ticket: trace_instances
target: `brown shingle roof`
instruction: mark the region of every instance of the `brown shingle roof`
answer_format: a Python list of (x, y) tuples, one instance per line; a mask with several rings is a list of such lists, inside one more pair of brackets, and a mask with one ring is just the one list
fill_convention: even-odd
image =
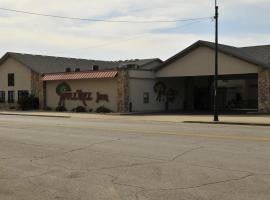
[(27, 54), (8, 52), (0, 59), (0, 65), (6, 58), (10, 56), (30, 68), (34, 71), (40, 73), (46, 73), (65, 72), (66, 68), (70, 68), (73, 72), (77, 67), (82, 71), (92, 70), (93, 65), (98, 65), (100, 70), (105, 70), (119, 68), (124, 67), (128, 64), (133, 64), (134, 67), (138, 66), (142, 68), (149, 63), (151, 63), (155, 60), (160, 60), (156, 58), (150, 59), (138, 59), (122, 61), (107, 61), (95, 60), (81, 59), (73, 58), (59, 57), (49, 56), (37, 55)]

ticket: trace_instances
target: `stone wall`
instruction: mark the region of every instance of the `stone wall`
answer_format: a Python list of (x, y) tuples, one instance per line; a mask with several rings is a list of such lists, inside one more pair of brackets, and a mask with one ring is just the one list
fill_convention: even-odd
[(128, 112), (129, 110), (129, 77), (128, 70), (124, 69), (120, 70), (119, 70), (118, 74), (117, 83), (117, 111), (120, 112)]
[(41, 79), (41, 75), (33, 71), (31, 71), (31, 94), (35, 95), (34, 96), (39, 98), (39, 105), (40, 109), (43, 109), (45, 105), (44, 104), (44, 96), (43, 85), (43, 81)]
[(261, 112), (270, 112), (270, 69), (260, 68), (258, 72), (258, 111)]

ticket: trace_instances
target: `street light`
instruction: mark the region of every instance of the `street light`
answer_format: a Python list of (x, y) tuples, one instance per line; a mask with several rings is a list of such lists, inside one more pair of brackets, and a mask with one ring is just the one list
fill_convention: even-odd
[(219, 121), (218, 108), (217, 96), (218, 94), (218, 9), (217, 0), (215, 0), (215, 66), (214, 83), (214, 121), (217, 122)]

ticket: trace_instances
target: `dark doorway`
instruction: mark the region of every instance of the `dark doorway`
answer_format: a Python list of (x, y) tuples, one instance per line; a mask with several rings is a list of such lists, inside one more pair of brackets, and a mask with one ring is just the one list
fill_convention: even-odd
[[(258, 103), (258, 78), (256, 74), (251, 74), (249, 75), (226, 75), (220, 76), (218, 81), (219, 85), (218, 92), (218, 97), (217, 101), (218, 103), (218, 107), (220, 111), (238, 112), (247, 111), (256, 111)], [(213, 110), (213, 76), (202, 76), (200, 77), (187, 77), (185, 84), (185, 94), (186, 110), (193, 111), (209, 111)]]
[(211, 88), (209, 87), (195, 87), (194, 92), (194, 106), (195, 110), (202, 111), (207, 111), (211, 110)]

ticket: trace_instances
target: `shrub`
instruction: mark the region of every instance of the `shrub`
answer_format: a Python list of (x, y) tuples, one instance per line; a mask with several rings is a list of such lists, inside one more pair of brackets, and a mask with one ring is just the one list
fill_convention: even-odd
[(52, 111), (52, 108), (47, 106), (43, 109), (46, 111)]
[(68, 110), (64, 107), (66, 106), (58, 106), (58, 108), (57, 106), (55, 110), (58, 112), (66, 112)]
[(30, 96), (21, 97), (19, 101), (18, 100), (19, 107), (20, 109), (25, 110), (32, 110), (39, 109), (39, 98), (38, 98), (33, 95), (28, 95)]
[(87, 112), (86, 108), (82, 106), (79, 106), (71, 110), (74, 112), (82, 113)]
[(104, 106), (101, 106), (97, 108), (96, 111), (98, 113), (108, 113), (112, 112), (112, 111)]
[(14, 106), (9, 106), (9, 109), (11, 110), (15, 110), (18, 109)]

